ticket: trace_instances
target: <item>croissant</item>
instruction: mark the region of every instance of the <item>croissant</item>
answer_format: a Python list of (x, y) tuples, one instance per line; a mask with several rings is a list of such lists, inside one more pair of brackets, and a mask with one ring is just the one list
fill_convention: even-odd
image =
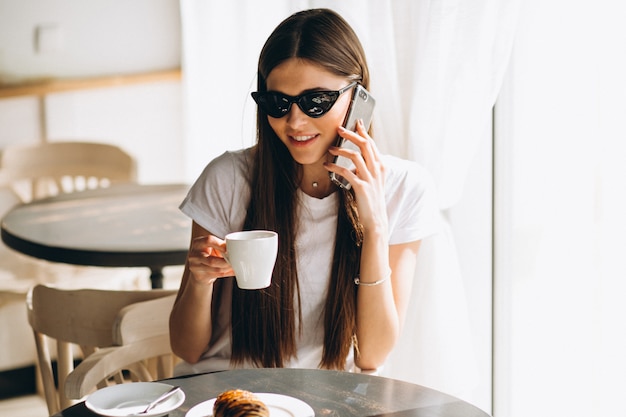
[(223, 392), (216, 398), (213, 408), (213, 417), (269, 417), (270, 415), (268, 407), (256, 396), (252, 393), (248, 391), (239, 389), (234, 389)]

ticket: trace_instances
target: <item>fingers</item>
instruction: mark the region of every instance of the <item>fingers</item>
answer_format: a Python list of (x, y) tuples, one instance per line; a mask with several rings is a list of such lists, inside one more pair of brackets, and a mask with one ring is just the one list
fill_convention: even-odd
[(231, 267), (222, 255), (226, 252), (226, 245), (224, 241), (212, 235), (202, 236), (193, 239), (187, 260), (190, 272), (195, 280), (204, 283), (212, 283), (218, 278), (234, 275)]
[(335, 156), (341, 156), (349, 159), (354, 163), (355, 170), (353, 171), (335, 164), (326, 164), (328, 170), (342, 176), (354, 186), (360, 181), (365, 181), (370, 182), (382, 172), (382, 166), (380, 162), (380, 155), (375, 143), (366, 131), (362, 121), (358, 120), (356, 132), (350, 131), (342, 127), (339, 128), (338, 132), (341, 137), (353, 143), (358, 147), (358, 151), (344, 147), (330, 147), (328, 152)]
[(197, 237), (192, 240), (191, 250), (196, 251), (200, 253), (204, 253), (208, 256), (214, 256), (223, 257), (223, 255), (226, 251), (226, 242), (210, 234), (206, 236), (201, 236)]

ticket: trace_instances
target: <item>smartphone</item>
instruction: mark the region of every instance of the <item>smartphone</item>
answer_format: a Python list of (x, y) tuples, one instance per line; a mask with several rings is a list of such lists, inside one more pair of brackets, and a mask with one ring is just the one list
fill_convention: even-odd
[[(363, 122), (366, 130), (369, 129), (371, 122), (375, 105), (375, 100), (369, 92), (361, 85), (357, 84), (353, 91), (349, 108), (342, 126), (347, 129), (352, 131), (356, 131), (356, 123), (360, 118)], [(353, 163), (350, 159), (340, 156), (333, 157), (333, 162), (338, 165), (354, 171), (355, 167)], [(341, 176), (335, 173), (331, 172), (330, 177), (333, 182), (344, 189), (351, 189), (351, 184)], [(335, 146), (342, 147), (353, 150), (360, 151), (358, 147), (350, 141), (338, 136)]]

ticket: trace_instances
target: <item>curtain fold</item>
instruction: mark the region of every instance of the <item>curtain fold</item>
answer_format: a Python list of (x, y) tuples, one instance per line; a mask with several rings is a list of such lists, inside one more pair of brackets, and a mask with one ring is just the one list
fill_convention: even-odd
[(520, 0), (432, 0), (379, 0), (291, 1), (287, 0), (222, 2), (211, 0), (181, 0), (184, 83), (185, 88), (187, 161), (189, 180), (193, 180), (208, 161), (227, 149), (237, 149), (254, 143), (255, 108), (248, 94), (256, 87), (255, 74), (258, 55), (267, 36), (280, 21), (296, 10), (314, 7), (331, 7), (347, 19), (360, 37), (366, 51), (372, 77), (371, 91), (378, 101), (373, 124), (377, 141), (382, 151), (419, 162), (430, 170), (438, 187), (443, 232), (423, 241), (409, 314), (402, 340), (382, 372), (387, 375), (457, 394), (470, 390), (476, 375), (464, 290), (452, 233), (443, 213), (461, 198), (468, 169), (479, 145), (490, 138), (491, 112), (510, 55)]
[(239, 0), (235, 2), (208, 0), (181, 0), (182, 51), (185, 167), (185, 179), (190, 182), (196, 179), (208, 161), (227, 150), (245, 147), (254, 143), (255, 107), (249, 93), (256, 89), (256, 71), (258, 56), (265, 40), (277, 24), (292, 11), (288, 1), (280, 0), (260, 1), (250, 0)]

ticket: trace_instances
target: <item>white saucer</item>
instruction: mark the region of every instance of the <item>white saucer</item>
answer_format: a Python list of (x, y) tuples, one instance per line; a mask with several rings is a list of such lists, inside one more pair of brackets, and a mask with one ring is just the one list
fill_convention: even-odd
[(185, 394), (181, 389), (174, 395), (145, 414), (138, 414), (147, 407), (150, 402), (154, 400), (162, 394), (170, 390), (174, 386), (168, 384), (151, 382), (136, 382), (115, 385), (104, 388), (97, 391), (88, 396), (85, 402), (86, 407), (95, 413), (108, 417), (136, 416), (145, 417), (151, 417), (164, 416), (181, 405), (185, 399)]
[[(285, 395), (269, 393), (255, 393), (256, 396), (267, 405), (270, 411), (271, 417), (315, 417), (314, 410), (306, 403), (299, 399)], [(199, 417), (212, 416), (214, 402), (214, 398), (195, 405), (186, 413), (186, 417)]]

